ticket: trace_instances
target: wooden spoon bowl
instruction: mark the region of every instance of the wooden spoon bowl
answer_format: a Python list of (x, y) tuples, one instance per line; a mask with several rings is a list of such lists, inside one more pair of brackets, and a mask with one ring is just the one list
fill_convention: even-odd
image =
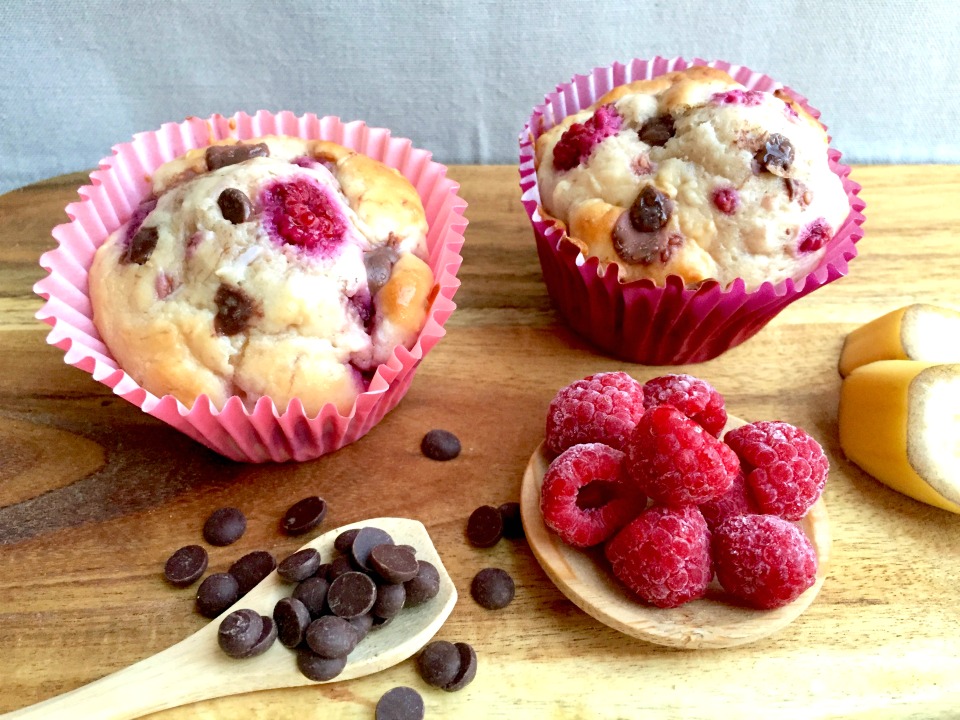
[[(711, 584), (706, 597), (685, 604), (677, 608), (663, 609), (645, 605), (630, 596), (613, 575), (600, 549), (582, 550), (567, 545), (544, 525), (540, 509), (540, 490), (544, 475), (553, 458), (542, 443), (532, 455), (525, 472), (521, 489), (521, 516), (530, 548), (548, 576), (567, 597), (585, 612), (601, 622), (623, 633), (655, 644), (688, 649), (732, 647), (749, 643), (770, 635), (791, 623), (807, 609), (821, 589), (826, 576), (831, 540), (826, 508), (822, 497), (798, 524), (811, 541), (818, 559), (818, 568), (814, 584), (790, 604), (773, 610), (758, 610), (739, 605), (727, 597), (715, 579)], [(746, 423), (736, 418), (729, 417), (725, 432)]]

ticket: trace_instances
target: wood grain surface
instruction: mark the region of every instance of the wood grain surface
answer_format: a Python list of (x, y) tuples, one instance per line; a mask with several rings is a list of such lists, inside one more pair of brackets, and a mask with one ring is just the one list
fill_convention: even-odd
[[(247, 550), (268, 549), (281, 556), (305, 541), (280, 535), (277, 523), (288, 505), (308, 494), (321, 494), (330, 504), (327, 528), (375, 516), (407, 515), (426, 524), (461, 596), (438, 638), (473, 643), (481, 660), (476, 680), (460, 693), (445, 693), (424, 685), (410, 660), (373, 676), (331, 685), (266, 691), (199, 703), (157, 715), (164, 718), (371, 718), (380, 694), (397, 685), (411, 685), (424, 695), (428, 718), (640, 718), (793, 717), (956, 718), (960, 704), (960, 517), (919, 504), (875, 482), (843, 457), (837, 442), (838, 355), (844, 335), (857, 325), (905, 304), (920, 301), (960, 308), (960, 167), (855, 167), (853, 177), (864, 186), (867, 222), (851, 274), (791, 306), (749, 342), (708, 363), (678, 368), (707, 378), (725, 395), (731, 412), (748, 420), (783, 419), (806, 428), (823, 443), (833, 466), (825, 494), (834, 541), (829, 575), (813, 606), (792, 625), (757, 643), (727, 650), (685, 651), (645, 644), (601, 624), (578, 609), (553, 586), (523, 541), (504, 541), (489, 550), (472, 549), (464, 540), (465, 519), (476, 506), (516, 500), (527, 459), (541, 441), (547, 405), (558, 388), (593, 371), (624, 369), (643, 381), (665, 370), (617, 362), (594, 352), (560, 324), (543, 286), (530, 228), (520, 206), (515, 167), (454, 167), (450, 171), (469, 204), (462, 281), (446, 336), (423, 362), (406, 398), (367, 437), (333, 455), (303, 464), (253, 466), (228, 462), (121, 400), (44, 343), (46, 327), (32, 318), (41, 303), (30, 288), (44, 273), (37, 263), (85, 174), (57, 178), (0, 196), (0, 661), (0, 711), (12, 710), (80, 686), (171, 646), (206, 623), (193, 609), (193, 590), (167, 587), (161, 577), (165, 558), (182, 545), (201, 541), (200, 528), (209, 511), (230, 504), (246, 511), (249, 530), (235, 546), (210, 549), (210, 571), (221, 571)], [(469, 598), (472, 575), (486, 566), (504, 567), (517, 579), (517, 597), (505, 611), (484, 611)], [(426, 460), (418, 451), (422, 434), (437, 426), (459, 434), (464, 453), (449, 464)]]

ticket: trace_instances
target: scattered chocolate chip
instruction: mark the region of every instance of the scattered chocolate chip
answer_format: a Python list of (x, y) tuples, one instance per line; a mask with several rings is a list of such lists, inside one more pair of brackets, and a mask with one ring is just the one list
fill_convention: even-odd
[(351, 572), (356, 570), (351, 560), (348, 556), (338, 556), (329, 565), (325, 576), (327, 580), (331, 582), (341, 575), (347, 572)]
[(407, 547), (388, 544), (381, 544), (372, 549), (369, 558), (369, 563), (379, 576), (390, 583), (403, 583), (416, 577), (419, 567), (414, 553)]
[(794, 157), (794, 149), (791, 142), (783, 135), (774, 133), (769, 135), (755, 155), (755, 160), (760, 169), (784, 178), (791, 168)]
[(516, 539), (525, 537), (525, 531), (522, 522), (522, 518), (520, 510), (520, 506), (518, 502), (508, 502), (500, 505), (498, 509), (501, 515), (503, 526), (503, 537), (510, 539)]
[(655, 117), (649, 120), (643, 125), (639, 131), (639, 139), (650, 146), (663, 146), (674, 136), (675, 132), (674, 120), (670, 114)]
[(421, 442), (421, 450), (422, 454), (429, 458), (434, 460), (445, 461), (454, 459), (461, 453), (461, 445), (459, 440), (456, 435), (448, 431), (440, 429), (433, 429), (426, 433)]
[(202, 533), (205, 540), (213, 546), (225, 546), (233, 543), (242, 536), (246, 528), (246, 519), (243, 513), (238, 509), (230, 507), (225, 507), (214, 511), (205, 522)]
[(416, 662), (417, 670), (421, 677), (427, 684), (438, 688), (442, 688), (454, 682), (460, 670), (461, 658), (458, 648), (451, 642), (440, 640), (428, 643), (417, 657)]
[(313, 618), (317, 618), (324, 614), (326, 599), (329, 587), (329, 583), (325, 578), (317, 577), (311, 577), (298, 584), (291, 596), (303, 603)]
[(491, 547), (501, 540), (503, 529), (503, 522), (502, 517), (498, 509), (487, 505), (476, 508), (468, 519), (466, 532), (468, 540), (473, 546), (483, 548)]
[(353, 529), (347, 530), (337, 535), (334, 542), (334, 549), (343, 554), (349, 554), (354, 540), (359, 531), (358, 527)]
[(354, 649), (359, 641), (359, 632), (345, 619), (332, 615), (327, 615), (314, 620), (308, 627), (305, 635), (307, 644), (313, 652), (322, 657), (330, 658), (345, 657)]
[(418, 559), (418, 575), (404, 584), (406, 595), (405, 608), (415, 607), (433, 598), (439, 593), (440, 579), (438, 571), (431, 563)]
[(348, 621), (357, 631), (361, 640), (368, 634), (372, 627), (374, 622), (374, 618), (370, 613), (348, 619)]
[(471, 595), (478, 604), (487, 609), (501, 609), (505, 607), (513, 600), (515, 593), (515, 586), (512, 577), (504, 570), (497, 568), (485, 568), (476, 575), (471, 584)]
[(327, 503), (321, 497), (311, 496), (298, 501), (287, 510), (281, 522), (282, 530), (290, 535), (301, 535), (314, 529), (323, 521), (327, 513)]
[(134, 263), (142, 266), (150, 257), (154, 251), (158, 242), (158, 231), (156, 227), (151, 226), (149, 227), (141, 227), (137, 232), (130, 240), (123, 254), (120, 259), (120, 263), (127, 264)]
[(397, 251), (388, 246), (380, 246), (371, 251), (364, 254), (364, 263), (366, 271), (368, 287), (370, 296), (374, 297), (390, 278), (393, 264), (397, 261), (398, 257)]
[(239, 597), (239, 586), (236, 579), (228, 573), (217, 573), (207, 576), (199, 586), (196, 599), (196, 608), (201, 615), (208, 618), (214, 618), (236, 602)]
[(327, 596), (327, 604), (330, 610), (334, 615), (347, 619), (360, 616), (369, 612), (377, 599), (377, 587), (373, 580), (366, 574), (359, 572), (347, 572), (335, 579), (330, 585)]
[(309, 679), (321, 682), (331, 680), (340, 674), (346, 666), (347, 657), (333, 658), (325, 658), (317, 655), (307, 648), (300, 648), (297, 653), (297, 662), (298, 668), (303, 675)]
[(422, 720), (425, 716), (425, 708), (423, 699), (417, 691), (409, 687), (401, 686), (393, 688), (385, 693), (378, 702), (375, 709), (375, 720)]
[(239, 143), (230, 145), (213, 145), (205, 149), (205, 161), (209, 172), (223, 167), (239, 163), (257, 157), (266, 157), (270, 155), (269, 148), (266, 143), (248, 144)]
[(671, 199), (652, 184), (646, 184), (628, 211), (631, 223), (636, 230), (647, 233), (654, 233), (666, 225), (673, 211), (674, 204)]
[(176, 587), (186, 587), (192, 584), (201, 577), (208, 564), (208, 555), (205, 549), (198, 545), (189, 545), (179, 549), (169, 557), (165, 564), (164, 575), (167, 581)]
[(229, 573), (235, 577), (238, 583), (240, 595), (244, 595), (270, 574), (276, 567), (276, 561), (270, 553), (265, 551), (253, 551), (241, 557), (230, 566)]
[(271, 617), (261, 615), (261, 619), (263, 628), (259, 637), (255, 644), (241, 657), (246, 658), (255, 657), (267, 651), (278, 638), (278, 632), (276, 624)]
[(220, 647), (227, 655), (237, 658), (244, 657), (259, 642), (263, 629), (263, 617), (252, 609), (240, 609), (230, 614), (221, 622), (218, 632), (218, 643)]
[(321, 564), (321, 555), (315, 548), (304, 548), (295, 552), (280, 562), (277, 568), (278, 575), (289, 582), (300, 582), (318, 574)]
[(287, 597), (280, 600), (276, 603), (273, 613), (273, 618), (276, 624), (279, 640), (284, 646), (294, 648), (302, 643), (307, 628), (312, 620), (311, 613), (303, 602), (293, 597)]
[(241, 190), (234, 188), (227, 188), (220, 193), (217, 202), (218, 206), (224, 219), (236, 225), (246, 222), (249, 218), (253, 210), (253, 206), (249, 198)]
[(364, 527), (355, 535), (350, 551), (350, 556), (354, 564), (358, 568), (369, 572), (372, 568), (369, 563), (369, 557), (373, 548), (381, 544), (393, 544), (393, 540), (388, 533), (378, 528), (372, 527)]
[(214, 297), (214, 302), (217, 307), (216, 314), (214, 318), (214, 328), (217, 334), (227, 336), (235, 335), (243, 331), (248, 325), (253, 313), (253, 302), (249, 296), (240, 289), (221, 284)]
[(403, 584), (381, 584), (377, 586), (376, 596), (376, 600), (371, 610), (372, 614), (378, 618), (385, 619), (389, 619), (397, 616), (404, 607), (406, 598), (406, 592)]
[(475, 678), (478, 664), (476, 652), (469, 644), (461, 642), (454, 644), (459, 653), (460, 659), (460, 666), (457, 675), (453, 681), (442, 688), (446, 691), (451, 692), (459, 691), (468, 685)]
[(637, 264), (648, 265), (654, 262), (666, 263), (683, 244), (683, 236), (678, 233), (661, 230), (654, 232), (643, 232), (635, 228), (628, 212), (623, 212), (615, 224), (612, 236), (612, 244), (618, 256), (627, 262)]

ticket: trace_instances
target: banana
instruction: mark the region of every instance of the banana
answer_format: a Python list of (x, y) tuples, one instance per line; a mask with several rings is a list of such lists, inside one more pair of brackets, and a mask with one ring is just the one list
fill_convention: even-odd
[(960, 514), (960, 364), (944, 364), (906, 360), (881, 360), (857, 367), (842, 382), (839, 409), (839, 431), (841, 448), (848, 458), (884, 484), (919, 501)]
[(839, 370), (842, 377), (849, 375), (854, 369), (872, 362), (883, 360), (912, 360), (941, 363), (960, 363), (960, 312), (927, 304), (913, 304), (894, 311), (856, 329), (847, 336), (839, 359)]

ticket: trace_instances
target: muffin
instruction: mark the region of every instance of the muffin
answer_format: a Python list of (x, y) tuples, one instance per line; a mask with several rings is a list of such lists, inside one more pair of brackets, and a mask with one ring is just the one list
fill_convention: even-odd
[(315, 415), (328, 401), (347, 414), (375, 370), (399, 345), (409, 349), (423, 326), (434, 277), (425, 261), (427, 222), (419, 195), (403, 175), (379, 162), (333, 142), (274, 136), (242, 141), (226, 140), (190, 152), (159, 167), (153, 176), (151, 197), (143, 202), (131, 221), (110, 235), (97, 252), (89, 276), (95, 326), (120, 365), (143, 387), (158, 396), (171, 394), (188, 406), (204, 394), (220, 409), (234, 395), (250, 408), (262, 397), (272, 398), (281, 413), (298, 397), (307, 415)]

